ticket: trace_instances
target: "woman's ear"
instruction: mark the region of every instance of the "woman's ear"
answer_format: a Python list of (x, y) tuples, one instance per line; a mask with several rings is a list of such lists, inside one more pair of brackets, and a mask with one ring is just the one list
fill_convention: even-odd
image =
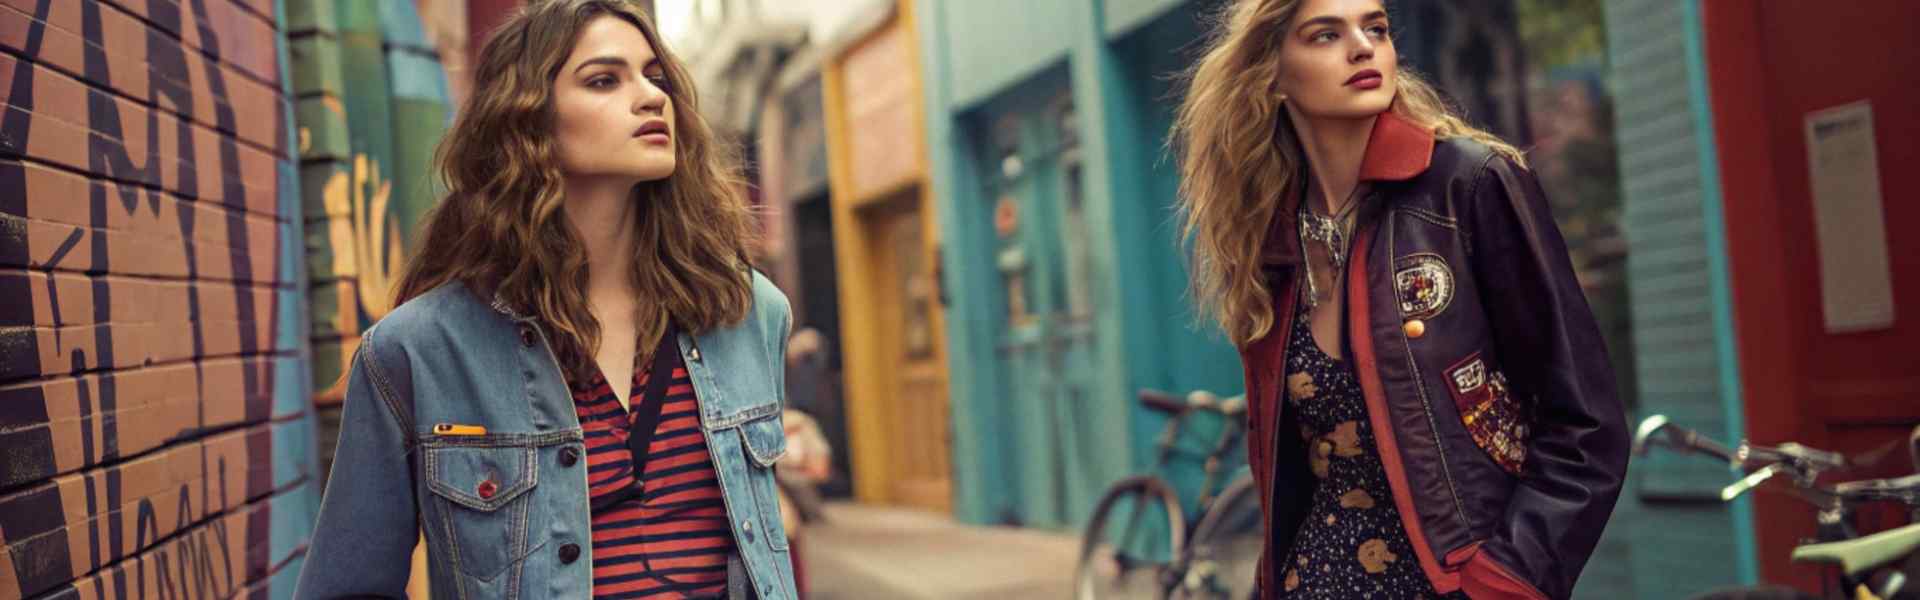
[(1269, 91), (1279, 103), (1286, 103), (1291, 97), (1290, 88), (1285, 80), (1283, 76), (1277, 75), (1270, 86)]

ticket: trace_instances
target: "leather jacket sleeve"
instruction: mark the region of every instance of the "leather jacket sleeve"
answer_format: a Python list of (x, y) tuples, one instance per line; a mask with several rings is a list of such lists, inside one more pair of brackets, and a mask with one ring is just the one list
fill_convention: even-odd
[(297, 599), (354, 598), (404, 598), (411, 570), (413, 549), (419, 537), (409, 438), (412, 428), (406, 421), (411, 401), (392, 393), (396, 390), (372, 356), (374, 352), (371, 328), (353, 356), (341, 419), (340, 438), (329, 482), (325, 490), (311, 542), (292, 597)]
[(1526, 465), (1509, 503), (1492, 536), (1464, 566), (1463, 587), (1472, 598), (1564, 598), (1570, 596), (1575, 581), (1596, 546), (1621, 490), (1631, 443), (1605, 344), (1572, 266), (1566, 244), (1550, 212), (1544, 192), (1532, 172), (1497, 154), (1479, 171), (1466, 207), (1473, 267), (1483, 290), (1482, 301), (1513, 389), (1531, 410), (1533, 426)]

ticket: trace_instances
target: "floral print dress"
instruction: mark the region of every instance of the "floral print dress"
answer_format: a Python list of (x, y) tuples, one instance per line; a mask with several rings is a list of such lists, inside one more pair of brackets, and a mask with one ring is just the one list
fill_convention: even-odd
[(1301, 438), (1308, 446), (1307, 456), (1316, 481), (1310, 511), (1297, 532), (1283, 569), (1283, 598), (1361, 598), (1384, 599), (1427, 598), (1466, 599), (1463, 593), (1440, 595), (1434, 591), (1418, 563), (1393, 500), (1369, 421), (1364, 397), (1351, 366), (1324, 353), (1313, 339), (1307, 313), (1303, 308), (1289, 335), (1285, 381), (1289, 409), (1298, 411)]

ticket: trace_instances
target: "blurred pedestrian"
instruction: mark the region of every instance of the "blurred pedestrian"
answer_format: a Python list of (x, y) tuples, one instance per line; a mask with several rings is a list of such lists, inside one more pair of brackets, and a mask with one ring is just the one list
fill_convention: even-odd
[(784, 431), (788, 450), (776, 469), (779, 508), (784, 529), (789, 540), (789, 552), (795, 577), (796, 589), (801, 596), (808, 594), (808, 581), (803, 540), (807, 526), (824, 520), (824, 500), (818, 486), (830, 476), (832, 450), (814, 419), (803, 411), (790, 408), (783, 412)]
[(790, 315), (785, 297), (745, 262), (755, 223), (735, 183), (739, 164), (701, 118), (691, 75), (640, 10), (625, 0), (540, 0), (522, 9), (491, 34), (474, 68), (475, 88), (436, 156), (449, 194), (424, 222), (422, 240), (397, 287), (396, 309), (364, 334), (350, 368), (338, 453), (295, 597), (404, 596), (411, 548), (424, 531), (432, 595), (450, 598), (797, 598), (776, 500), (773, 464), (785, 450), (779, 373)]
[(1259, 573), (1261, 597), (1377, 597), (1566, 598), (1591, 554), (1615, 504), (1626, 465), (1628, 434), (1604, 345), (1542, 191), (1519, 150), (1462, 120), (1429, 84), (1399, 66), (1388, 16), (1380, 0), (1236, 0), (1226, 8), (1203, 58), (1193, 68), (1174, 132), (1182, 157), (1181, 205), (1185, 229), (1195, 242), (1194, 297), (1241, 349), (1249, 399), (1250, 463), (1263, 497), (1269, 538)]
[(810, 413), (818, 413), (826, 399), (827, 357), (822, 334), (818, 329), (811, 327), (801, 327), (792, 334), (785, 357), (787, 376), (786, 382), (790, 407)]
[(795, 504), (796, 511), (787, 522), (790, 534), (799, 522), (810, 523), (821, 519), (824, 505), (818, 486), (831, 476), (833, 450), (813, 417), (802, 411), (787, 408), (783, 416), (788, 452), (776, 470), (783, 490)]

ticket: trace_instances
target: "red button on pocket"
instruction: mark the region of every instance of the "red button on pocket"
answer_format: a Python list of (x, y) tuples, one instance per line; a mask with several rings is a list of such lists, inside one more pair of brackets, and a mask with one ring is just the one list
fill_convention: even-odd
[(477, 490), (478, 495), (483, 499), (490, 499), (497, 491), (497, 484), (491, 480), (484, 480), (478, 485)]

